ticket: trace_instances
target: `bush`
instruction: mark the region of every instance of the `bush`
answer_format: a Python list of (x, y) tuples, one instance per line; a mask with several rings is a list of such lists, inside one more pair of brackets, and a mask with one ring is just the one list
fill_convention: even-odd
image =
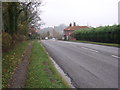
[(17, 34), (13, 34), (12, 36), (9, 34), (5, 32), (3, 32), (2, 35), (2, 48), (3, 52), (6, 51), (11, 50), (9, 49), (14, 47), (12, 46), (14, 46), (18, 43), (26, 40), (26, 37), (23, 35)]
[(13, 40), (13, 44), (15, 44), (23, 41), (27, 39), (26, 38), (24, 35), (17, 34), (13, 34), (12, 38)]
[(2, 35), (2, 47), (3, 51), (5, 51), (9, 50), (13, 41), (12, 42), (12, 38), (11, 35), (5, 32), (3, 32)]

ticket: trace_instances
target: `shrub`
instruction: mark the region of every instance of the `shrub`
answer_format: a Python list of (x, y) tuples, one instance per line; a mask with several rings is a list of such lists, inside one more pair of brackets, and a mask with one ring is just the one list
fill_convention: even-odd
[(10, 50), (10, 48), (14, 46), (18, 43), (23, 41), (27, 39), (26, 38), (24, 35), (17, 34), (13, 34), (12, 36), (9, 34), (5, 32), (3, 32), (2, 35), (2, 48), (3, 52), (6, 51)]
[(11, 46), (12, 42), (12, 38), (11, 35), (5, 32), (3, 32), (2, 35), (2, 50), (5, 51), (9, 50)]
[(27, 39), (26, 38), (24, 35), (17, 34), (13, 34), (12, 37), (14, 45), (15, 44), (23, 41)]

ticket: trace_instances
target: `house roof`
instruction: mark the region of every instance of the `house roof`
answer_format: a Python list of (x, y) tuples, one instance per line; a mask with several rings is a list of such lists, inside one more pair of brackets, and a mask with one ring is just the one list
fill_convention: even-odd
[(70, 26), (64, 29), (65, 30), (77, 30), (85, 28), (90, 28), (87, 26)]

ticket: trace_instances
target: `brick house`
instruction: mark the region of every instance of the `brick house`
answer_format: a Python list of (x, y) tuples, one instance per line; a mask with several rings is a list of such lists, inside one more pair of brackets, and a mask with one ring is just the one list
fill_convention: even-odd
[(64, 39), (67, 40), (77, 40), (70, 35), (76, 30), (79, 30), (85, 28), (90, 28), (87, 26), (76, 26), (75, 21), (72, 27), (72, 24), (71, 24), (66, 28), (64, 30)]

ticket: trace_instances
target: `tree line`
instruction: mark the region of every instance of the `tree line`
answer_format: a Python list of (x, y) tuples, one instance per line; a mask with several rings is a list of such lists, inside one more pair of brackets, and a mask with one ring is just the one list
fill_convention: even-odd
[(40, 28), (38, 27), (40, 27), (40, 23), (37, 22), (42, 20), (41, 19), (39, 16), (40, 12), (38, 8), (41, 4), (43, 2), (39, 1), (41, 2), (33, 2), (27, 1), (29, 2), (2, 2), (2, 20), (3, 24), (2, 27), (2, 38), (3, 40), (2, 45), (3, 49), (11, 48), (10, 47), (11, 45), (16, 44), (16, 43), (24, 40), (28, 37), (28, 33), (30, 32), (30, 27)]

